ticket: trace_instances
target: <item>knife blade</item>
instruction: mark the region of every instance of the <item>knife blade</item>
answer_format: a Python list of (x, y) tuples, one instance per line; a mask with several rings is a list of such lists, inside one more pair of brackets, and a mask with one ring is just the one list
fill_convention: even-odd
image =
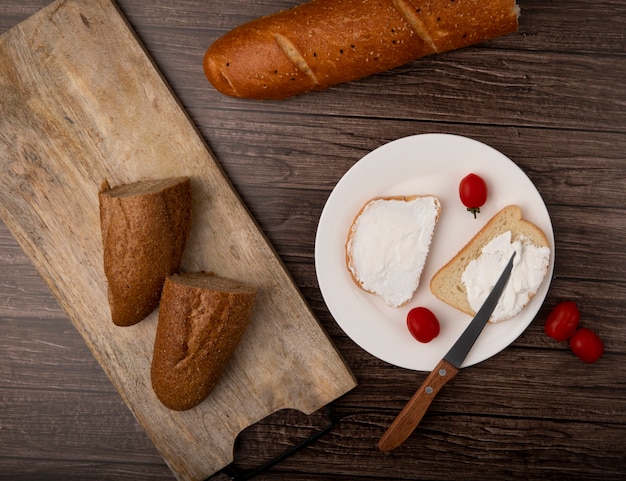
[(462, 364), (496, 307), (512, 272), (515, 253), (514, 251), (511, 257), (491, 292), (475, 316), (456, 342), (428, 376), (416, 392), (380, 439), (378, 443), (379, 451), (388, 452), (399, 446), (408, 438), (418, 425), (438, 392), (449, 381), (457, 374)]

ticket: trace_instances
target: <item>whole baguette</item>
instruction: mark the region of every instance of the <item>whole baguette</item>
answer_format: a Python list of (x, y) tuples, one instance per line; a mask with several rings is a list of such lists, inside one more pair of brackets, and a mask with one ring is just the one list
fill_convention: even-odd
[(166, 277), (178, 271), (185, 245), (189, 235), (191, 220), (191, 203), (190, 180), (187, 176), (138, 182), (111, 188), (105, 181), (99, 194), (104, 270), (108, 286), (108, 298), (113, 324), (120, 326), (129, 326), (137, 323), (146, 317), (158, 306), (162, 288)]
[[(550, 247), (549, 242), (544, 232), (534, 224), (522, 218), (521, 209), (515, 205), (509, 205), (502, 209), (487, 222), (448, 263), (439, 269), (431, 279), (430, 288), (433, 295), (444, 302), (469, 315), (476, 315), (468, 300), (466, 287), (462, 281), (462, 276), (469, 263), (480, 256), (483, 248), (495, 237), (510, 231), (512, 241), (522, 238), (534, 246), (541, 248)], [(547, 266), (543, 274), (547, 272)], [(529, 302), (532, 296), (526, 301)]]
[(233, 354), (249, 322), (257, 289), (233, 280), (206, 273), (185, 273), (167, 278), (163, 289), (151, 368), (151, 380), (154, 392), (162, 403), (170, 409), (180, 411), (190, 409), (204, 400), (214, 388)]
[(204, 57), (204, 71), (209, 82), (219, 91), (230, 96), (255, 99), (281, 99), (313, 90), (321, 90), (336, 84), (358, 79), (399, 66), (426, 55), (461, 48), (516, 31), (518, 27), (519, 8), (514, 0), (314, 0), (289, 9), (251, 21), (236, 28), (216, 40), (207, 50)]

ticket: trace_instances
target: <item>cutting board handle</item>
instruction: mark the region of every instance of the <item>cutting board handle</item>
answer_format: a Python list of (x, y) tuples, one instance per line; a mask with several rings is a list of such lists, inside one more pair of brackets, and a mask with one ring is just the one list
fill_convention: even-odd
[(245, 481), (253, 478), (271, 468), (332, 431), (339, 420), (332, 410), (332, 403), (329, 403), (325, 408), (326, 417), (328, 418), (328, 424), (299, 443), (289, 448), (285, 451), (258, 467), (242, 472), (238, 470), (234, 467), (235, 461), (204, 480), (207, 481), (221, 481), (225, 475), (229, 481)]

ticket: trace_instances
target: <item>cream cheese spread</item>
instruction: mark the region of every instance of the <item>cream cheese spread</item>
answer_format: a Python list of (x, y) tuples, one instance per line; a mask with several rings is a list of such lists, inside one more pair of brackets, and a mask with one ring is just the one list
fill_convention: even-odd
[(348, 267), (364, 289), (380, 296), (390, 307), (398, 307), (409, 301), (417, 288), (429, 249), (440, 207), (438, 199), (432, 196), (422, 196), (409, 201), (392, 199), (376, 199), (367, 204), (352, 226), (348, 242), (346, 246), (350, 261)]
[(512, 241), (512, 232), (508, 231), (491, 240), (488, 244), (484, 246), (480, 256), (469, 263), (462, 275), (462, 282), (466, 289), (468, 301), (472, 309), (477, 312), (485, 301), (514, 251), (516, 252), (513, 269), (509, 281), (491, 318), (490, 322), (496, 322), (508, 319), (519, 313), (526, 305), (539, 288), (547, 272), (550, 254), (550, 248), (533, 245), (529, 238), (521, 237)]

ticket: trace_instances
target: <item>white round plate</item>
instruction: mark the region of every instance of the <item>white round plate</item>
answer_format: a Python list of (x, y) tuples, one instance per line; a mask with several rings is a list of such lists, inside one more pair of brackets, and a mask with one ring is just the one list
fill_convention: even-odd
[[(375, 149), (350, 168), (331, 193), (321, 215), (316, 236), (315, 255), (317, 277), (323, 297), (333, 317), (347, 335), (364, 350), (380, 359), (396, 366), (419, 371), (431, 371), (471, 321), (471, 317), (443, 303), (431, 294), (429, 284), (434, 273), (454, 256), (492, 216), (505, 206), (515, 204), (521, 208), (523, 217), (542, 229), (550, 242), (551, 250), (550, 262), (546, 278), (531, 302), (515, 318), (486, 326), (461, 367), (466, 367), (482, 361), (498, 353), (510, 344), (526, 329), (538, 312), (548, 292), (554, 266), (554, 235), (548, 211), (537, 189), (519, 167), (500, 152), (476, 140), (450, 134), (424, 134), (398, 139)], [(382, 196), (421, 195), (436, 195), (442, 203), (442, 211), (434, 233), (428, 257), (415, 295), (407, 305), (400, 308), (390, 308), (379, 297), (363, 291), (352, 280), (346, 265), (345, 242), (353, 219), (363, 205), (372, 198)], [(440, 335), (428, 344), (418, 343), (406, 328), (406, 315), (410, 309), (418, 306), (428, 307), (437, 315), (441, 325)], [(458, 183), (470, 171), (482, 176), (488, 184), (488, 199), (475, 220), (458, 198)]]

